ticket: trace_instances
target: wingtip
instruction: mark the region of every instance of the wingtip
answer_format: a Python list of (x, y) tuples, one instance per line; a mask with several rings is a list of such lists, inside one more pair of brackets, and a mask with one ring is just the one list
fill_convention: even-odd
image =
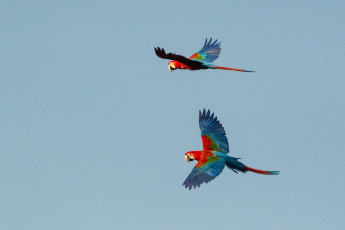
[(163, 56), (167, 55), (166, 54), (165, 50), (164, 49), (157, 46), (157, 47), (154, 48), (156, 55), (161, 58), (165, 58)]
[(206, 37), (205, 41), (204, 46), (207, 46), (220, 45), (220, 42), (218, 42), (218, 39), (215, 39), (212, 43), (212, 37), (208, 40)]
[(210, 117), (210, 120), (213, 120), (214, 116), (214, 113), (212, 113)]
[(159, 47), (155, 47), (155, 53), (159, 58), (160, 56), (160, 54), (161, 52)]
[(211, 113), (210, 109), (207, 109), (206, 111), (205, 107), (203, 110), (199, 110), (199, 120), (205, 117), (212, 117), (212, 118), (214, 117), (214, 113), (211, 114)]
[(181, 186), (184, 186), (187, 190), (187, 187), (189, 191), (190, 190), (192, 189), (192, 185), (190, 184), (185, 183)]

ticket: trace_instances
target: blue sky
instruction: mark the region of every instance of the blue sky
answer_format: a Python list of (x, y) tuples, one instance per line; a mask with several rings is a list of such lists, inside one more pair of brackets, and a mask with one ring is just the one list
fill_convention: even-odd
[[(1, 42), (0, 51), (0, 116), (1, 120), (0, 141), (0, 229), (199, 229), (344, 229), (345, 207), (345, 153), (345, 68), (345, 5), (344, 1), (259, 1), (149, 1), (118, 1), (2, 1), (0, 9)], [(198, 124), (198, 111), (203, 108), (210, 109), (216, 114), (225, 128), (229, 140), (231, 156), (242, 158), (242, 162), (252, 167), (267, 170), (281, 170), (280, 176), (264, 176), (251, 173), (237, 175), (226, 169), (215, 181), (190, 191), (183, 188), (182, 183), (194, 166), (185, 162), (184, 153), (191, 150), (199, 150), (202, 146)], [(222, 42), (222, 53), (215, 63), (222, 66), (255, 70), (255, 74), (216, 70), (168, 72), (167, 60), (156, 58), (153, 48), (158, 45), (171, 52), (189, 56), (201, 48), (205, 39), (211, 37)]]

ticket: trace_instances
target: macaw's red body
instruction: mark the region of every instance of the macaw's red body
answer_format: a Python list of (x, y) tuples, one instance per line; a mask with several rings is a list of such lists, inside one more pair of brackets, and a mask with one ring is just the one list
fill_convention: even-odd
[(189, 58), (184, 57), (184, 56), (171, 53), (166, 53), (165, 50), (158, 47), (155, 50), (157, 56), (163, 59), (169, 59), (174, 61), (169, 62), (168, 65), (170, 71), (178, 69), (198, 70), (203, 69), (216, 69), (231, 70), (245, 72), (255, 72), (253, 71), (224, 67), (214, 65), (212, 62), (217, 59), (219, 55), (221, 50), (219, 41), (217, 44), (217, 40), (212, 43), (212, 37), (208, 42), (207, 38), (204, 45), (202, 49), (198, 52), (194, 54)]
[(199, 125), (200, 127), (203, 145), (203, 150), (199, 151), (190, 151), (185, 154), (186, 161), (189, 162), (195, 160), (199, 161), (198, 162), (183, 184), (188, 189), (199, 187), (203, 182), (208, 183), (219, 175), (224, 169), (225, 165), (236, 173), (240, 171), (244, 173), (248, 171), (266, 175), (278, 175), (280, 171), (268, 171), (260, 170), (249, 167), (238, 161), (239, 158), (235, 158), (227, 155), (229, 148), (228, 141), (223, 127), (214, 114), (210, 114), (210, 110), (206, 111), (204, 108), (204, 112), (199, 111)]

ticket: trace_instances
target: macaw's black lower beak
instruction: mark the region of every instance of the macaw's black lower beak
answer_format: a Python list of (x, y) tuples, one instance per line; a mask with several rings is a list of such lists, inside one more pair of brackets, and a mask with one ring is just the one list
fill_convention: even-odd
[(171, 66), (169, 64), (168, 67), (171, 73), (174, 69), (175, 70), (176, 69)]

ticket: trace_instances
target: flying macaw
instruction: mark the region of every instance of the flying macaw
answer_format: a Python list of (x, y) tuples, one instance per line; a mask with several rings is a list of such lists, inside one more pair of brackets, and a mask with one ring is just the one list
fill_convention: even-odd
[(198, 162), (184, 182), (183, 185), (190, 190), (192, 188), (200, 187), (201, 184), (205, 182), (208, 183), (219, 175), (224, 169), (225, 165), (236, 173), (240, 171), (244, 173), (248, 171), (260, 174), (269, 175), (278, 175), (280, 171), (265, 171), (251, 168), (238, 161), (239, 158), (232, 157), (228, 155), (229, 147), (225, 131), (222, 125), (216, 117), (214, 117), (214, 113), (210, 114), (210, 110), (206, 111), (204, 108), (203, 112), (199, 111), (199, 123), (203, 145), (203, 151), (190, 151), (185, 154), (185, 158), (188, 163), (196, 159)]
[(177, 69), (199, 70), (200, 69), (216, 69), (231, 70), (245, 72), (255, 72), (251, 71), (239, 69), (224, 67), (214, 65), (212, 62), (217, 59), (219, 55), (221, 50), (219, 41), (218, 44), (216, 39), (212, 44), (212, 37), (208, 42), (207, 38), (204, 45), (202, 49), (198, 52), (194, 54), (189, 58), (187, 58), (181, 55), (170, 53), (167, 54), (164, 49), (159, 47), (155, 48), (155, 52), (158, 57), (165, 59), (174, 60), (167, 63), (170, 71)]

